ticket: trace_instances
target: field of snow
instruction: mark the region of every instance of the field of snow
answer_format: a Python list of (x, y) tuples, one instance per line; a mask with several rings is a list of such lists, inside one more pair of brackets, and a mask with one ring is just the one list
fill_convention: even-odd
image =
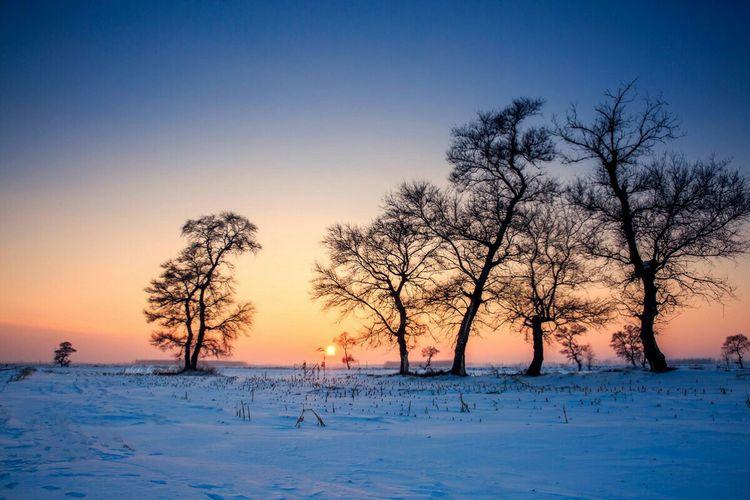
[[(550, 374), (533, 380), (485, 370), (466, 378), (402, 378), (379, 372), (333, 372), (325, 379), (306, 379), (293, 370), (226, 369), (214, 377), (159, 376), (128, 367), (40, 368), (18, 381), (19, 368), (0, 371), (0, 498), (278, 498), (317, 497), (674, 498), (747, 498), (750, 490), (750, 372), (683, 369), (659, 376), (637, 371)], [(296, 423), (303, 407), (315, 410), (326, 425), (321, 426), (309, 410), (297, 428)]]

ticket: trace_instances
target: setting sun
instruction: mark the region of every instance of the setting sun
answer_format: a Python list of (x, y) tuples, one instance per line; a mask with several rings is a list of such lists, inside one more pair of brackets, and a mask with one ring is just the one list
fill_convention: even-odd
[(332, 356), (336, 354), (336, 349), (334, 345), (330, 345), (326, 347), (326, 353), (328, 356)]

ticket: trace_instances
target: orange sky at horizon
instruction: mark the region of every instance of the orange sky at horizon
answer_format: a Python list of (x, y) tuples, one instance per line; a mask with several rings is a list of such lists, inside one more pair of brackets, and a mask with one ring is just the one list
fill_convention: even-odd
[[(259, 226), (258, 238), (264, 249), (256, 256), (243, 256), (236, 262), (239, 298), (253, 300), (257, 312), (251, 333), (237, 342), (233, 359), (256, 364), (289, 364), (318, 361), (317, 347), (328, 345), (341, 330), (357, 331), (356, 317), (339, 323), (336, 312), (324, 312), (308, 296), (313, 262), (325, 256), (319, 242), (327, 225), (339, 221), (365, 222), (377, 213), (380, 196), (403, 179), (393, 170), (375, 178), (335, 169), (298, 176), (293, 186), (287, 186), (284, 175), (253, 179), (252, 168), (244, 173), (236, 172), (235, 182), (210, 184), (210, 176), (187, 186), (191, 189), (203, 188), (210, 197), (182, 199), (181, 188), (167, 177), (149, 186), (138, 186), (138, 204), (130, 203), (134, 180), (98, 177), (95, 190), (86, 185), (48, 192), (46, 197), (21, 190), (10, 195), (15, 217), (3, 212), (0, 220), (10, 236), (0, 249), (0, 266), (4, 280), (0, 305), (0, 361), (48, 361), (57, 342), (69, 339), (79, 350), (74, 359), (81, 362), (129, 362), (137, 358), (165, 358), (170, 355), (148, 345), (150, 328), (141, 313), (145, 303), (144, 287), (159, 271), (159, 263), (174, 255), (183, 243), (178, 230), (186, 218), (227, 209), (246, 215)], [(661, 329), (660, 345), (672, 357), (717, 356), (723, 337), (740, 331), (749, 332), (750, 266), (745, 258), (720, 265), (717, 273), (731, 276), (740, 298), (687, 309)], [(524, 363), (530, 359), (530, 349), (520, 333), (506, 327), (470, 340), (467, 360), (477, 363)], [(614, 322), (601, 332), (587, 335), (599, 359), (613, 358), (608, 335), (622, 324)], [(364, 364), (398, 359), (394, 350), (357, 348), (353, 356)], [(450, 339), (442, 336), (435, 340), (424, 338), (419, 345), (436, 344), (442, 351), (436, 358), (450, 358)], [(554, 344), (547, 349), (547, 361), (562, 360)], [(410, 354), (413, 364), (422, 361), (417, 349)]]

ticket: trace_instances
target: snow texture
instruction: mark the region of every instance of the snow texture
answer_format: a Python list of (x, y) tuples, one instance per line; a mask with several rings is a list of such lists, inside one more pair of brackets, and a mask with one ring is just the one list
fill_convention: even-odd
[[(79, 367), (53, 369), (42, 367), (12, 382), (20, 367), (0, 371), (0, 498), (233, 498), (364, 497), (411, 498), (438, 497), (513, 498), (748, 498), (750, 471), (750, 372), (685, 369), (658, 375), (637, 371), (603, 371), (588, 373), (556, 373), (530, 379), (489, 370), (475, 371), (471, 377), (401, 378), (378, 370), (329, 373), (326, 380), (305, 378), (294, 370), (225, 369), (215, 376), (160, 376), (147, 369)], [(315, 409), (326, 426), (320, 426), (311, 412), (295, 427), (303, 408)]]

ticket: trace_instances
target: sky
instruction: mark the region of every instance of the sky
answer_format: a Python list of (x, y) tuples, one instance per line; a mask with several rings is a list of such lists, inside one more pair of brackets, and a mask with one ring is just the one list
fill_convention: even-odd
[[(381, 197), (401, 182), (418, 178), (443, 183), (449, 172), (445, 157), (451, 127), (470, 121), (477, 111), (501, 107), (520, 95), (546, 99), (545, 120), (563, 113), (572, 102), (589, 111), (607, 89), (637, 78), (641, 93), (662, 96), (679, 118), (685, 136), (668, 146), (694, 160), (712, 155), (733, 159), (732, 166), (750, 175), (750, 5), (746, 2), (266, 2), (168, 2), (4, 1), (0, 11), (0, 361), (47, 361), (57, 342), (70, 339), (79, 350), (74, 361), (119, 362), (168, 356), (147, 344), (151, 327), (144, 321), (145, 285), (183, 245), (179, 231), (184, 220), (224, 210), (236, 211), (258, 224), (262, 252), (236, 261), (239, 297), (255, 302), (257, 313), (251, 334), (237, 343), (234, 359), (255, 363), (297, 363), (317, 360), (316, 347), (328, 344), (342, 330), (357, 331), (356, 318), (340, 322), (335, 312), (325, 312), (308, 297), (313, 262), (324, 257), (320, 242), (327, 225), (337, 222), (365, 223), (377, 214)], [(744, 257), (716, 268), (737, 286), (737, 299), (717, 304), (697, 303), (662, 328), (660, 343), (669, 357), (716, 356), (724, 336), (750, 329), (750, 259)], [(521, 333), (505, 328), (469, 342), (468, 362), (522, 363), (531, 357)], [(588, 337), (600, 359), (613, 357), (607, 342), (617, 323)], [(398, 358), (395, 351), (357, 349), (354, 354), (363, 364)], [(441, 359), (450, 356), (449, 338), (422, 341), (439, 346)], [(575, 173), (571, 167), (555, 164), (549, 170), (568, 179)], [(553, 346), (547, 359), (559, 359)]]

